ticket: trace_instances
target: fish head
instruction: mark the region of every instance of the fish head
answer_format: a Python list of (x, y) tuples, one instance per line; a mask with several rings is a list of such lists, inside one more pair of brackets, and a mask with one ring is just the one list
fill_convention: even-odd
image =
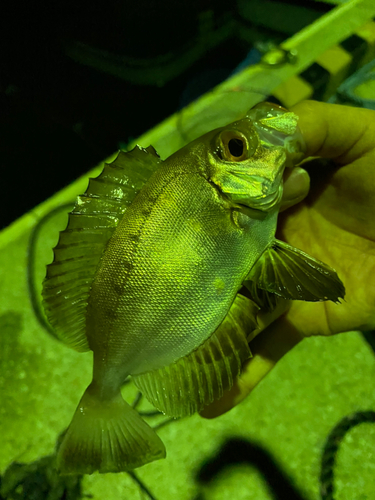
[(267, 103), (261, 103), (250, 110), (244, 118), (212, 132), (211, 137), (211, 143), (208, 149), (209, 181), (219, 189), (223, 196), (228, 198), (235, 206), (262, 212), (266, 214), (280, 205), (283, 191), (283, 174), (285, 167), (292, 167), (303, 159), (304, 145), (302, 137), (297, 125), (297, 116), (283, 108), (279, 106)]

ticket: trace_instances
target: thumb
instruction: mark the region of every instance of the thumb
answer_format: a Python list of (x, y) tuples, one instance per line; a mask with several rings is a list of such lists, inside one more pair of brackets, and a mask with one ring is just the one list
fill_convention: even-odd
[(310, 180), (309, 175), (306, 170), (300, 167), (296, 167), (291, 170), (287, 169), (284, 175), (284, 181), (283, 196), (280, 211), (286, 210), (288, 208), (298, 203), (304, 199), (307, 195), (309, 191), (310, 184)]

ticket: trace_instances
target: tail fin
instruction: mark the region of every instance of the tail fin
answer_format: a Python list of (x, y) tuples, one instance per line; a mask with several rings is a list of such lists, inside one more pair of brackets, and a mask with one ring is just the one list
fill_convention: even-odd
[(165, 458), (166, 454), (165, 447), (161, 440), (148, 424), (142, 420), (138, 413), (124, 401), (120, 393), (111, 400), (103, 402), (90, 391), (90, 386), (85, 392), (78, 406), (71, 423), (63, 439), (57, 455), (57, 468), (61, 474), (90, 474), (96, 471), (101, 473), (127, 471), (158, 459)]

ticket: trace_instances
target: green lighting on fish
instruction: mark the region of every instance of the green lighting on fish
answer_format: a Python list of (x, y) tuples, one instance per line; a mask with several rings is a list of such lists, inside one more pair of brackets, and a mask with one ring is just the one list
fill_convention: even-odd
[[(162, 161), (152, 146), (119, 153), (114, 162), (106, 165), (99, 177), (90, 180), (87, 191), (79, 197), (56, 247), (43, 286), (44, 307), (49, 320), (62, 342), (79, 351), (94, 351), (93, 379), (83, 396), (58, 451), (57, 466), (63, 474), (85, 474), (127, 471), (166, 456), (165, 447), (158, 435), (121, 396), (121, 386), (129, 375), (150, 402), (165, 414), (175, 417), (191, 415), (222, 396), (224, 391), (231, 388), (245, 360), (251, 357), (249, 342), (256, 327), (258, 310), (273, 310), (279, 297), (292, 300), (337, 300), (345, 294), (344, 287), (334, 270), (303, 252), (274, 238), (282, 196), (284, 169), (298, 164), (304, 157), (304, 143), (298, 128), (296, 115), (276, 105), (263, 103), (251, 109), (243, 119), (205, 134)], [(249, 290), (246, 297), (238, 292), (244, 286)]]

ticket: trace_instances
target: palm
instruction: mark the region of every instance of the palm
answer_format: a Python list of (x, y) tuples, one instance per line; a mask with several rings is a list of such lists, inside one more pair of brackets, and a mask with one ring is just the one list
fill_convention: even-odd
[(373, 168), (368, 158), (361, 158), (351, 164), (338, 168), (319, 167), (315, 164), (312, 170), (310, 193), (304, 201), (280, 215), (277, 237), (323, 261), (335, 268), (346, 288), (346, 298), (340, 305), (329, 302), (313, 303), (293, 302), (285, 318), (290, 320), (302, 336), (310, 336), (315, 334), (326, 335), (353, 330), (369, 330), (375, 328), (375, 226), (372, 221), (375, 210), (375, 202), (373, 192), (374, 187), (370, 185), (373, 177), (368, 175), (367, 168)]

